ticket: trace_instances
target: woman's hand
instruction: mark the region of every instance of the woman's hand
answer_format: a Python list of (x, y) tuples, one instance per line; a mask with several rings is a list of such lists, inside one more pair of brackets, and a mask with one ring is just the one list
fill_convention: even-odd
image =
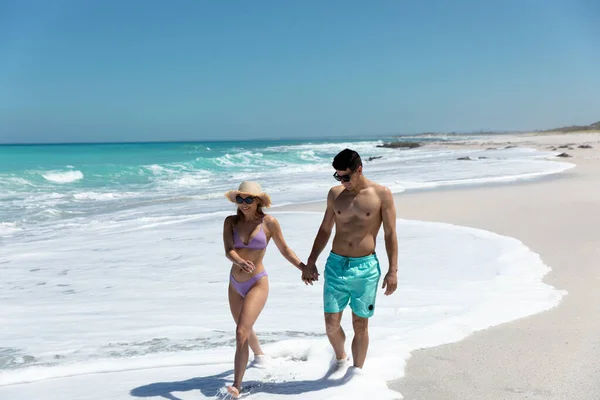
[(252, 262), (247, 260), (243, 260), (243, 261), (239, 263), (240, 268), (244, 271), (248, 273), (251, 273), (255, 270), (255, 266)]
[(302, 270), (302, 277), (301, 277), (305, 284), (308, 285), (308, 284), (313, 285), (313, 282), (318, 280), (319, 273), (315, 263), (313, 263), (309, 262), (309, 264), (304, 266)]
[(303, 262), (300, 262), (296, 267), (302, 272), (303, 272), (306, 266)]

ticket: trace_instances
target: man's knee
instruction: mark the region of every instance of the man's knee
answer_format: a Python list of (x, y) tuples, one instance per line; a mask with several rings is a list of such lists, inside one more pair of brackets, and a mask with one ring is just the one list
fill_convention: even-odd
[(328, 334), (332, 334), (337, 332), (341, 327), (340, 322), (341, 322), (339, 316), (336, 314), (327, 314), (326, 312), (325, 317), (326, 333)]
[(247, 342), (252, 331), (252, 329), (244, 326), (239, 326), (238, 324), (236, 331), (236, 339), (238, 343), (241, 342)]
[(353, 327), (355, 335), (367, 335), (368, 333), (368, 319), (366, 318), (362, 318), (355, 315), (353, 315)]

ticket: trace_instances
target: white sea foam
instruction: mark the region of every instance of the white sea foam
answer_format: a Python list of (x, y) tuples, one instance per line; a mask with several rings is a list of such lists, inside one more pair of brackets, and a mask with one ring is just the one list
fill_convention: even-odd
[[(0, 320), (2, 324), (0, 358), (5, 365), (0, 374), (0, 398), (28, 400), (169, 398), (190, 399), (212, 398), (224, 385), (231, 383), (235, 333), (227, 302), (228, 266), (222, 247), (222, 219), (226, 213), (185, 216), (180, 215), (126, 219), (113, 223), (75, 224), (25, 242), (6, 238), (0, 260)], [(384, 382), (402, 376), (406, 359), (413, 350), (459, 340), (477, 330), (536, 313), (555, 306), (565, 294), (540, 281), (549, 269), (536, 254), (514, 239), (479, 230), (443, 224), (398, 220), (400, 270), (398, 291), (388, 298), (379, 293), (376, 313), (370, 322), (371, 345), (363, 373), (351, 370), (327, 376), (332, 353), (324, 332), (321, 294), (322, 282), (307, 287), (300, 281), (299, 272), (285, 261), (271, 243), (265, 259), (271, 286), (269, 300), (255, 327), (272, 361), (263, 368), (251, 367), (245, 376), (253, 399), (297, 398), (302, 399), (361, 399), (367, 396), (380, 399), (399, 398), (399, 394), (388, 390)], [(287, 242), (302, 259), (308, 254), (323, 214), (317, 213), (273, 213), (279, 219)], [(384, 274), (388, 263), (381, 234), (378, 254)], [(343, 324), (351, 341), (350, 313), (344, 313)], [(318, 265), (322, 268), (329, 247), (321, 255)]]
[[(345, 148), (350, 148), (362, 154), (366, 154), (373, 151), (375, 146), (383, 144), (383, 142), (378, 140), (376, 141), (344, 142), (318, 143), (309, 143), (275, 146), (270, 146), (265, 149), (266, 151), (281, 152), (308, 151), (313, 151), (317, 153), (335, 154)], [(397, 151), (397, 150), (385, 148), (379, 148), (375, 150), (391, 153)]]
[[(344, 147), (357, 149), (363, 157), (365, 175), (397, 193), (407, 190), (454, 185), (521, 180), (560, 172), (574, 165), (544, 159), (558, 154), (522, 148), (511, 148), (492, 150), (457, 150), (428, 147), (406, 150), (376, 147), (381, 141), (364, 141), (340, 143), (309, 143), (262, 147), (221, 148), (212, 155), (202, 154), (199, 158), (195, 146), (188, 159), (175, 152), (171, 161), (158, 153), (165, 162), (158, 165), (150, 152), (140, 165), (86, 167), (82, 172), (74, 166), (64, 171), (50, 170), (42, 174), (38, 171), (22, 171), (18, 174), (0, 175), (1, 199), (11, 206), (0, 210), (0, 221), (18, 221), (25, 227), (78, 215), (110, 219), (116, 212), (120, 217), (126, 209), (157, 216), (170, 215), (174, 212), (186, 215), (200, 209), (204, 212), (215, 212), (229, 209), (230, 203), (216, 200), (221, 199), (224, 192), (239, 185), (242, 180), (257, 180), (271, 195), (274, 205), (289, 204), (323, 200), (328, 189), (336, 183), (332, 177), (331, 158)], [(75, 190), (79, 185), (68, 184), (84, 179), (85, 172), (85, 190)], [(40, 212), (47, 208), (63, 211), (59, 213)], [(49, 192), (56, 193), (58, 197), (47, 196)], [(185, 147), (182, 154), (188, 154), (189, 148)], [(469, 156), (469, 161), (457, 160)]]
[(72, 196), (77, 200), (95, 200), (99, 201), (106, 200), (112, 200), (121, 197), (119, 194), (113, 193), (108, 193), (86, 192), (82, 192), (80, 193), (76, 193)]
[(159, 165), (154, 164), (147, 167), (147, 168), (152, 171), (152, 172), (157, 173), (164, 171), (165, 169), (164, 167)]
[(26, 186), (34, 186), (32, 182), (27, 179), (21, 177), (9, 176), (0, 176), (0, 185), (1, 185), (5, 187), (12, 187), (16, 188)]
[(0, 237), (10, 235), (18, 231), (22, 229), (20, 228), (19, 228), (17, 223), (13, 222), (0, 222)]
[(51, 171), (41, 174), (46, 180), (51, 181), (57, 183), (69, 183), (74, 182), (80, 180), (84, 177), (82, 172), (77, 170), (72, 170), (68, 171)]
[(82, 192), (74, 193), (73, 196), (74, 199), (84, 201), (88, 200), (95, 201), (106, 201), (122, 199), (127, 198), (135, 198), (140, 196), (140, 193), (132, 192), (123, 192), (125, 191), (117, 192), (104, 192), (106, 193), (91, 191)]

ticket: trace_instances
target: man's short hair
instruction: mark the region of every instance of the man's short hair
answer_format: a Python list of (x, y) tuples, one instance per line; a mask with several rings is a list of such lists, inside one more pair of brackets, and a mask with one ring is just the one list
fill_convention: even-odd
[(360, 155), (356, 151), (346, 148), (340, 152), (334, 157), (332, 165), (336, 170), (343, 171), (349, 168), (353, 172), (360, 166), (362, 166), (362, 161)]

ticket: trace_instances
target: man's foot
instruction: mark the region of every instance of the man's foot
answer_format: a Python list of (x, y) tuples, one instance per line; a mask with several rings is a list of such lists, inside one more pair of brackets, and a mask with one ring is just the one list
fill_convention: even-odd
[(236, 399), (240, 397), (240, 393), (238, 389), (234, 386), (228, 386), (227, 389), (228, 394), (233, 398), (237, 398)]
[(350, 361), (348, 357), (341, 359), (335, 359), (335, 358), (331, 360), (330, 368), (327, 374), (329, 378), (336, 379), (343, 377), (347, 370), (350, 365)]
[(347, 374), (350, 374), (354, 376), (359, 375), (364, 375), (364, 372), (362, 368), (354, 366), (349, 366), (347, 370)]

